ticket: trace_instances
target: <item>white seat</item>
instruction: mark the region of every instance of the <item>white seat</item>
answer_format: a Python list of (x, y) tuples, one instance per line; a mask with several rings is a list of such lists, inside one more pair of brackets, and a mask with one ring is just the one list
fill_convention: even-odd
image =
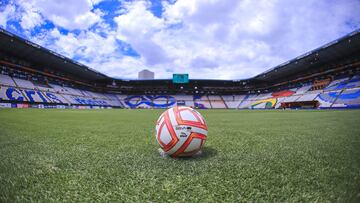
[(18, 87), (23, 88), (31, 89), (35, 89), (35, 88), (34, 84), (30, 81), (29, 80), (25, 80), (17, 78), (13, 78)]
[(11, 86), (15, 87), (16, 85), (11, 77), (7, 75), (0, 74), (0, 84), (3, 85)]

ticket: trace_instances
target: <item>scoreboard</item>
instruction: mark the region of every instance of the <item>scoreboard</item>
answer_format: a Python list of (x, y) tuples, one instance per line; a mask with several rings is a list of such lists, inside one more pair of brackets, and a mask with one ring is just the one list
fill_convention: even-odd
[(173, 83), (176, 84), (184, 84), (189, 83), (189, 75), (187, 74), (173, 74)]

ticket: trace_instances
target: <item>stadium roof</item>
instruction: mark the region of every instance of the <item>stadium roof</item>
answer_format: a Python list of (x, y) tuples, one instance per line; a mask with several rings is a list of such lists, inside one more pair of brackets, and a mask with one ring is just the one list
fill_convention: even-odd
[(18, 57), (48, 68), (52, 68), (55, 70), (68, 73), (87, 80), (101, 80), (109, 77), (86, 66), (50, 50), (43, 47), (30, 41), (26, 40), (11, 33), (1, 28), (0, 29), (0, 51), (11, 55), (18, 56)]
[(279, 78), (285, 78), (291, 75), (295, 75), (298, 73), (302, 72), (316, 68), (330, 68), (329, 66), (334, 63), (354, 56), (360, 57), (360, 29), (329, 43), (321, 47), (304, 54), (286, 62), (268, 70), (254, 77), (253, 79), (264, 81), (270, 81), (275, 80)]
[[(90, 81), (103, 80), (112, 80), (123, 81), (135, 85), (141, 83), (157, 83), (171, 80), (159, 80), (156, 82), (132, 80), (125, 80), (108, 77), (108, 76), (68, 58), (15, 35), (1, 28), (0, 29), (0, 51), (31, 61), (48, 68), (52, 68), (58, 71), (69, 73)], [(292, 75), (309, 70), (323, 68), (325, 68), (340, 60), (349, 58), (349, 56), (360, 56), (360, 29), (314, 50), (300, 56), (277, 66), (252, 78), (246, 79), (246, 81), (258, 81), (268, 82), (275, 81), (280, 78), (286, 78)], [(202, 83), (209, 80), (196, 80)], [(245, 81), (245, 80), (232, 80), (235, 82)], [(228, 80), (224, 80), (225, 84), (231, 81)]]

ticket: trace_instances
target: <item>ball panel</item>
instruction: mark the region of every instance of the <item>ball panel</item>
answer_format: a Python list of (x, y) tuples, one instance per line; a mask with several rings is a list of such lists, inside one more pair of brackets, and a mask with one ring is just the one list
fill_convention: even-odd
[(198, 119), (199, 118), (201, 123), (207, 126), (207, 125), (202, 115), (198, 112), (194, 110), (194, 113), (198, 115)]
[(193, 138), (189, 145), (187, 147), (184, 151), (185, 152), (189, 152), (197, 150), (201, 147), (202, 141), (202, 139), (194, 138)]
[(184, 111), (180, 111), (180, 116), (183, 121), (192, 121), (197, 122), (198, 120), (193, 113), (189, 110), (182, 110)]
[(208, 131), (202, 128), (195, 127), (191, 127), (191, 131), (197, 133), (202, 134), (206, 136), (207, 136)]
[(172, 140), (173, 139), (166, 125), (163, 125), (162, 129), (161, 129), (159, 138), (161, 142), (165, 144), (166, 145), (168, 145)]
[[(169, 114), (167, 112), (164, 116), (164, 122), (160, 124), (160, 126), (157, 132), (157, 139), (160, 145), (166, 153), (167, 150), (168, 151), (175, 146), (179, 139), (178, 138), (172, 124), (171, 123), (169, 118)], [(160, 137), (162, 132), (164, 128), (165, 125), (168, 132), (171, 137), (172, 138), (170, 142), (166, 144), (162, 142), (161, 138)]]
[(166, 122), (164, 121), (164, 117), (160, 117), (156, 124), (155, 130), (157, 131), (155, 132), (158, 132), (160, 127), (162, 124), (162, 123)]
[(165, 112), (163, 113), (162, 113), (158, 119), (156, 124), (157, 124), (161, 123), (161, 119), (162, 121), (166, 112)]
[(164, 116), (160, 117), (160, 118), (157, 123), (160, 124), (163, 122), (164, 122)]
[[(182, 155), (187, 147), (188, 147), (194, 138), (202, 139), (206, 139), (206, 136), (205, 136), (201, 134), (195, 133), (191, 133), (190, 135), (177, 151), (174, 153), (170, 155), (173, 157), (177, 157)], [(195, 150), (200, 150), (200, 147), (197, 149)]]
[(186, 142), (187, 138), (182, 138), (184, 137), (180, 138), (178, 142), (173, 147), (167, 151), (166, 152), (167, 154), (172, 155), (178, 151), (184, 144)]
[(169, 117), (171, 124), (174, 126), (178, 125), (175, 115), (174, 108), (169, 109), (167, 110), (167, 114)]
[[(202, 123), (200, 118), (199, 118), (198, 114), (197, 114), (193, 112), (197, 112), (195, 110), (189, 111), (190, 110), (186, 108), (180, 109), (178, 107), (174, 107), (173, 110), (174, 111), (176, 120), (178, 125), (187, 125), (202, 128), (206, 130), (207, 130), (207, 126)], [(196, 117), (196, 121), (192, 121), (184, 120), (181, 118), (180, 112), (182, 112), (183, 111), (187, 111), (194, 115)]]

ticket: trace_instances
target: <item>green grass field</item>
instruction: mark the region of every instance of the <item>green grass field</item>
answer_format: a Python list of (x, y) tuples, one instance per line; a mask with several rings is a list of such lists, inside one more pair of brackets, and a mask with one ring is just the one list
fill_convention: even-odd
[(209, 129), (208, 139), (202, 157), (182, 159), (163, 158), (159, 156), (158, 149), (154, 134), (155, 122), (162, 110), (70, 110), (0, 109), (0, 202), (27, 202), (31, 201), (50, 202), (85, 202), (89, 201), (112, 202), (235, 202), (243, 201), (262, 202), (293, 202), (297, 201), (310, 202), (360, 202), (360, 111), (255, 111), (213, 110), (201, 111), (208, 123)]

